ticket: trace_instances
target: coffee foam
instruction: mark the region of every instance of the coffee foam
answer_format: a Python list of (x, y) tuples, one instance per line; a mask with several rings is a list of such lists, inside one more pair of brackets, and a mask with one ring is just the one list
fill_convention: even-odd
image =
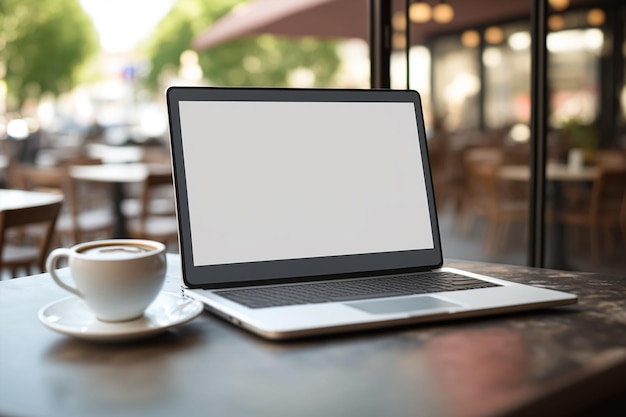
[(156, 250), (157, 248), (148, 245), (132, 244), (108, 244), (106, 245), (96, 245), (83, 248), (78, 253), (105, 260), (112, 260), (131, 259)]

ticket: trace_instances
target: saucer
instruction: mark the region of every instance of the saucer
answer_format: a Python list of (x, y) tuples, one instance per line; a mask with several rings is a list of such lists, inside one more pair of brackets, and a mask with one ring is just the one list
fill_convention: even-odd
[(203, 310), (203, 304), (196, 300), (185, 298), (179, 294), (162, 292), (146, 310), (143, 317), (134, 320), (121, 322), (108, 322), (100, 321), (86, 306), (82, 299), (75, 297), (68, 297), (48, 304), (40, 309), (38, 315), (39, 320), (47, 327), (55, 331), (82, 339), (97, 341), (129, 341), (149, 337), (163, 332), (169, 328), (188, 322), (199, 315)]

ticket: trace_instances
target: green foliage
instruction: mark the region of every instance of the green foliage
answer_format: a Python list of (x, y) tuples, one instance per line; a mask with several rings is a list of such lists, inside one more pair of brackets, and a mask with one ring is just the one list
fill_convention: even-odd
[(299, 39), (282, 39), (267, 34), (253, 39), (242, 39), (208, 50), (200, 56), (200, 63), (206, 77), (212, 84), (238, 86), (287, 86), (289, 73), (300, 68), (305, 68), (311, 71), (315, 76), (314, 86), (328, 86), (332, 81), (333, 76), (339, 66), (339, 60), (334, 43), (309, 38)]
[(578, 118), (572, 118), (563, 122), (562, 126), (571, 147), (586, 150), (592, 150), (598, 147), (599, 140), (599, 134), (596, 126), (592, 123), (586, 123)]
[[(315, 76), (314, 86), (327, 86), (332, 83), (333, 76), (339, 67), (340, 63), (334, 42), (307, 38), (295, 39), (280, 38), (268, 35), (238, 39), (208, 50), (199, 52), (199, 62), (205, 79), (212, 85), (247, 86), (287, 86), (289, 74), (294, 70), (304, 68), (310, 71)], [(178, 0), (171, 12), (160, 24), (150, 49), (151, 69), (147, 82), (152, 89), (159, 89), (159, 78), (165, 73), (174, 74), (178, 71), (180, 55), (184, 51), (190, 49), (193, 39), (232, 9), (240, 0)]]
[(37, 98), (46, 93), (57, 95), (70, 89), (76, 84), (80, 66), (97, 48), (97, 36), (90, 20), (84, 13), (77, 0), (0, 0), (0, 44), (4, 43), (4, 48), (0, 49), (0, 62), (4, 63), (9, 107), (19, 109), (27, 98)]
[(168, 14), (159, 24), (156, 29), (151, 43), (148, 48), (148, 55), (150, 56), (151, 66), (146, 82), (150, 88), (159, 88), (159, 77), (165, 72), (177, 72), (179, 65), (180, 56), (183, 51), (190, 49), (194, 37), (213, 23), (217, 19), (225, 14), (235, 5), (241, 1), (237, 0), (214, 0), (210, 1), (198, 0), (178, 0)]

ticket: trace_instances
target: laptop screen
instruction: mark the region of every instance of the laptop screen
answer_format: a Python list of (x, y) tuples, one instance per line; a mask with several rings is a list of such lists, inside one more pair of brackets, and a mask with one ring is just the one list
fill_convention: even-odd
[(173, 88), (168, 91), (172, 131), (172, 150), (179, 211), (181, 252), (191, 285), (210, 286), (214, 284), (321, 277), (430, 266), (439, 262), (440, 254), (428, 168), (419, 97), (415, 92), (397, 92), (402, 94), (358, 94), (376, 90), (304, 90)]

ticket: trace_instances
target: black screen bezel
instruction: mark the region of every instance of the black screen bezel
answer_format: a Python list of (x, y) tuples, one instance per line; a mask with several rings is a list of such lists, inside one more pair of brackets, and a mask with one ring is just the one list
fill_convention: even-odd
[(296, 102), (405, 102), (414, 104), (416, 114), (420, 151), (426, 157), (428, 153), (420, 96), (414, 90), (350, 89), (303, 89), (247, 87), (173, 87), (167, 88), (166, 96), (169, 116), (171, 152), (179, 231), (179, 241), (184, 285), (190, 288), (218, 289), (227, 287), (250, 286), (263, 284), (307, 281), (354, 277), (378, 274), (399, 273), (426, 270), (441, 267), (443, 261), (430, 166), (428, 158), (422, 158), (433, 238), (434, 247), (429, 249), (352, 255), (215, 265), (194, 266), (190, 223), (180, 118), (178, 103), (182, 101), (265, 101)]

